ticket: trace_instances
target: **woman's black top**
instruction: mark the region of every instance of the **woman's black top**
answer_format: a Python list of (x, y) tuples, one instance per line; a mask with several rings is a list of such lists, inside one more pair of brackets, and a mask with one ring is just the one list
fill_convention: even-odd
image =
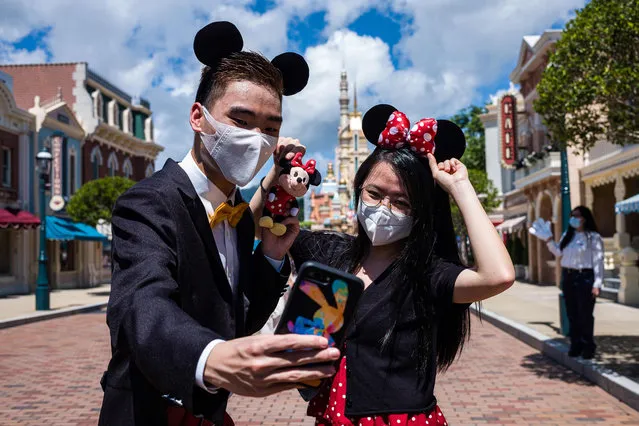
[[(414, 413), (431, 411), (437, 403), (433, 393), (437, 369), (436, 358), (437, 324), (433, 325), (431, 351), (427, 364), (426, 374), (419, 375), (415, 351), (417, 347), (418, 323), (413, 305), (412, 291), (408, 291), (399, 302), (394, 295), (388, 269), (365, 290), (358, 304), (353, 318), (345, 336), (345, 355), (348, 362), (346, 412), (346, 416), (359, 416), (386, 413)], [(304, 262), (311, 260), (344, 270), (348, 263), (349, 251), (354, 241), (353, 237), (336, 233), (302, 231), (290, 250), (290, 254), (297, 271)], [(444, 311), (453, 307), (453, 291), (455, 282), (464, 267), (435, 257), (430, 277), (435, 299), (436, 319)], [(382, 351), (382, 344), (385, 334), (393, 325), (397, 317), (393, 339)]]

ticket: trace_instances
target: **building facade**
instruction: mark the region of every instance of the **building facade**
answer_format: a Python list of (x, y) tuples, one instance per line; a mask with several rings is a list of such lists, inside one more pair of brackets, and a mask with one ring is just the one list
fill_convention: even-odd
[[(62, 63), (56, 64), (11, 65), (0, 66), (0, 70), (12, 78), (15, 103), (19, 109), (28, 111), (33, 119), (34, 147), (25, 161), (31, 182), (28, 198), (34, 213), (39, 212), (38, 200), (39, 182), (35, 164), (35, 154), (45, 147), (53, 151), (53, 183), (52, 190), (64, 200), (64, 205), (82, 185), (91, 180), (108, 176), (123, 176), (138, 181), (154, 172), (156, 157), (163, 148), (154, 142), (152, 115), (149, 102), (129, 95), (90, 69), (86, 63)], [(81, 224), (73, 224), (63, 208), (54, 210), (49, 206), (44, 206), (47, 210), (47, 249), (50, 284), (52, 288), (71, 288), (93, 286), (110, 278), (110, 243), (104, 236)], [(65, 233), (64, 228), (75, 229), (75, 233)], [(29, 280), (31, 290), (35, 285), (35, 278)], [(59, 143), (55, 135), (62, 135)]]
[[(507, 92), (495, 99), (481, 118), (486, 131), (486, 162), (487, 174), (502, 194), (502, 205), (494, 214), (504, 222), (496, 227), (504, 236), (505, 240), (522, 247), (521, 255), (516, 259), (518, 276), (537, 283), (559, 285), (561, 274), (559, 262), (550, 254), (543, 242), (528, 234), (527, 229), (538, 217), (551, 221), (556, 239), (562, 234), (561, 195), (560, 191), (561, 171), (560, 153), (551, 144), (541, 117), (534, 109), (533, 102), (538, 97), (536, 88), (547, 65), (549, 56), (562, 33), (558, 30), (549, 30), (538, 36), (523, 37), (516, 66), (510, 76), (511, 87)], [(619, 255), (626, 248), (639, 249), (639, 214), (615, 215), (615, 203), (639, 193), (639, 146), (620, 146), (601, 140), (587, 154), (581, 155), (567, 148), (571, 206), (585, 205), (592, 210), (604, 241), (606, 277), (605, 284), (615, 294), (620, 284), (619, 272), (622, 261)]]
[(37, 261), (37, 242), (39, 219), (33, 214), (34, 208), (33, 199), (30, 195), (33, 182), (30, 166), (30, 159), (36, 154), (34, 138), (35, 117), (19, 107), (16, 103), (13, 90), (13, 78), (8, 74), (0, 71), (0, 173), (1, 177), (0, 188), (0, 295), (29, 292), (29, 284), (35, 282)]

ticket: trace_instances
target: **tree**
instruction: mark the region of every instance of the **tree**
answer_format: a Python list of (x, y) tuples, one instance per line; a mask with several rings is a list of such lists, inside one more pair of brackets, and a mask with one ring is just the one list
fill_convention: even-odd
[(85, 184), (72, 196), (67, 205), (66, 211), (75, 222), (80, 222), (95, 226), (100, 218), (110, 223), (111, 219), (112, 210), (118, 197), (127, 190), (133, 186), (135, 182), (127, 178), (121, 177), (107, 177), (99, 179), (93, 180)]
[(467, 145), (463, 157), (463, 161), (468, 169), (485, 170), (485, 141), (484, 128), (479, 116), (486, 112), (486, 108), (474, 105), (461, 110), (450, 119), (454, 122), (464, 131)]
[(533, 107), (542, 117), (554, 141), (562, 146), (571, 146), (579, 152), (586, 152), (599, 140), (604, 139), (619, 145), (639, 143), (639, 0), (592, 0), (569, 22), (549, 59), (549, 65), (545, 70), (536, 90), (539, 96)]
[[(470, 106), (460, 111), (451, 118), (465, 133), (467, 147), (461, 160), (467, 167), (470, 181), (479, 197), (486, 212), (490, 212), (500, 204), (498, 192), (492, 182), (488, 179), (485, 167), (485, 131), (479, 116), (487, 111), (484, 107), (476, 106)], [(468, 249), (466, 242), (468, 234), (463, 218), (456, 204), (452, 202), (451, 210), (454, 228), (457, 235), (461, 237), (462, 249), (462, 257), (467, 261), (472, 258), (472, 254)]]

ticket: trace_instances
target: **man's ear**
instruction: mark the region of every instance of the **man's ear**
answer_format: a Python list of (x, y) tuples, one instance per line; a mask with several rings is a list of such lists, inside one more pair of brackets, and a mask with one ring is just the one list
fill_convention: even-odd
[(197, 102), (192, 104), (190, 111), (189, 121), (192, 129), (195, 133), (206, 132), (206, 130), (202, 127), (206, 120), (203, 114), (202, 110), (202, 106)]
[(319, 186), (321, 183), (321, 175), (319, 171), (315, 170), (315, 171), (310, 177), (309, 181), (310, 185), (317, 186)]

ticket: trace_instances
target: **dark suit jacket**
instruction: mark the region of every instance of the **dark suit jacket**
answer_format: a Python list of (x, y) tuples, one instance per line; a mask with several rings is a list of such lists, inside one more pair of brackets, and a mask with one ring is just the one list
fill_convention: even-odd
[(254, 234), (254, 221), (248, 208), (237, 227), (237, 243), (240, 266), (239, 287), (235, 298), (222, 266), (204, 207), (187, 175), (175, 161), (168, 160), (163, 169), (151, 177), (137, 184), (118, 199), (112, 217), (113, 239), (113, 276), (107, 316), (111, 339), (112, 357), (102, 381), (104, 396), (99, 425), (166, 425), (167, 396), (181, 402), (188, 411), (211, 420), (221, 421), (229, 394), (221, 389), (216, 395), (205, 392), (195, 382), (196, 365), (204, 348), (214, 339), (228, 340), (247, 335), (259, 330), (275, 307), (291, 271), (288, 260), (279, 274), (265, 258), (259, 246), (253, 254)]

